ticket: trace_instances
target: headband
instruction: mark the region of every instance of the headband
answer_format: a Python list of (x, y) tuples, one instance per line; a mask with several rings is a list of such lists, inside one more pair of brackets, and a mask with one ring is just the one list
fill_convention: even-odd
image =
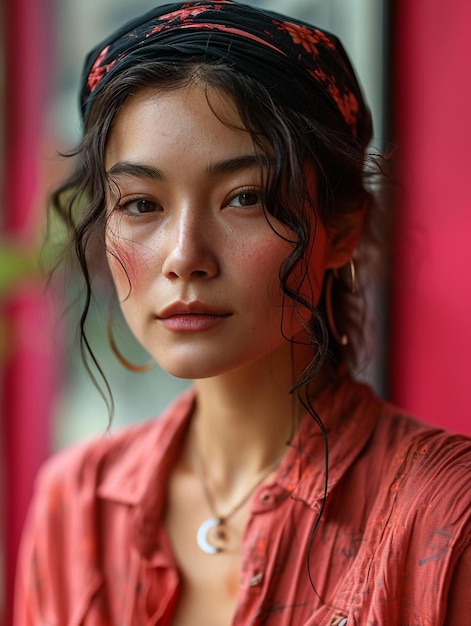
[(170, 4), (157, 7), (123, 26), (89, 53), (85, 61), (80, 98), (82, 115), (85, 122), (96, 97), (112, 78), (124, 71), (145, 61), (153, 60), (223, 62), (263, 84), (273, 99), (313, 118), (320, 101), (329, 106), (339, 124), (365, 148), (371, 137), (371, 117), (350, 61), (337, 37), (314, 26), (273, 12), (265, 11), (229, 0), (198, 1)]

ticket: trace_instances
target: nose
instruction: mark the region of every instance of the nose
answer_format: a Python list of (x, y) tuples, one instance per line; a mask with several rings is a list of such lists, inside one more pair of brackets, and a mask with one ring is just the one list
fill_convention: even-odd
[(219, 274), (219, 263), (215, 247), (217, 236), (212, 227), (209, 219), (203, 216), (200, 211), (190, 207), (174, 214), (163, 234), (165, 238), (165, 255), (162, 265), (162, 272), (164, 276), (171, 280), (179, 279), (188, 280), (196, 278), (211, 278)]

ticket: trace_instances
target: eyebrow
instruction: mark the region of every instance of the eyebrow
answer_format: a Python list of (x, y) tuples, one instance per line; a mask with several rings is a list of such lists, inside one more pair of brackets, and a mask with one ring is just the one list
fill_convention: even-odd
[[(218, 176), (254, 168), (255, 167), (269, 167), (274, 162), (264, 156), (249, 155), (242, 155), (211, 163), (207, 168), (207, 173), (212, 176)], [(115, 163), (106, 173), (110, 176), (126, 176), (164, 181), (165, 177), (162, 171), (150, 165), (143, 164), (126, 161)]]
[(258, 156), (251, 154), (249, 155), (242, 155), (213, 163), (208, 166), (207, 170), (210, 175), (216, 176), (254, 168), (255, 167), (263, 167), (267, 168), (274, 163), (262, 155)]
[(164, 180), (164, 177), (161, 171), (153, 166), (125, 161), (119, 162), (113, 165), (106, 173), (110, 176), (125, 176), (158, 180)]

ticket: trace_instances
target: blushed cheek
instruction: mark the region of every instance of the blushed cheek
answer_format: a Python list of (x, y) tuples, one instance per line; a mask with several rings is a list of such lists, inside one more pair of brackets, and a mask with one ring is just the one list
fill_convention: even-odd
[(107, 237), (107, 255), (108, 263), (118, 296), (120, 300), (128, 296), (131, 290), (139, 289), (140, 284), (145, 276), (149, 273), (149, 259), (141, 253), (136, 250), (136, 245), (120, 237)]

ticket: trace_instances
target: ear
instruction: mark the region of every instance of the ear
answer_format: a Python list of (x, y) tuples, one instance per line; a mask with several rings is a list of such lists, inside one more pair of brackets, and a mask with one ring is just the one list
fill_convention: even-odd
[(366, 211), (366, 205), (356, 211), (336, 216), (331, 222), (327, 228), (327, 232), (329, 243), (329, 248), (327, 253), (326, 264), (326, 269), (337, 269), (343, 267), (350, 261), (357, 246), (362, 232)]

